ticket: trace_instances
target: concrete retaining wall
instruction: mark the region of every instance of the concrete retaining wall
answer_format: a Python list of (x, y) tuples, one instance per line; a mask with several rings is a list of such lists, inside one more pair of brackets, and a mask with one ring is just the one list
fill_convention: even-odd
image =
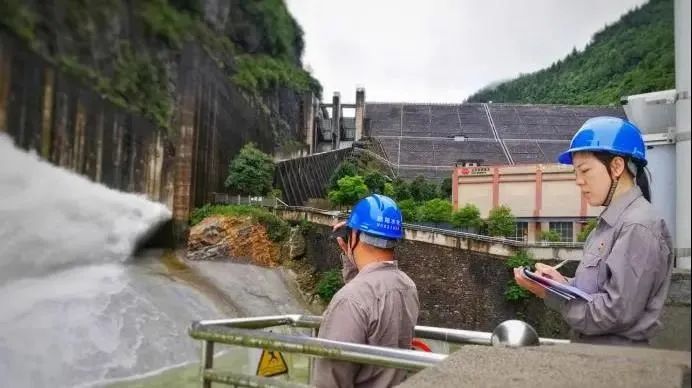
[[(400, 266), (417, 284), (421, 306), (419, 324), (473, 330), (492, 331), (496, 325), (507, 319), (522, 319), (534, 326), (541, 336), (567, 338), (569, 333), (560, 316), (545, 307), (542, 301), (534, 298), (520, 303), (506, 301), (504, 294), (508, 282), (512, 281), (511, 271), (505, 266), (506, 257), (518, 247), (448, 235), (441, 232), (416, 231), (410, 228), (406, 233), (405, 239), (396, 250), (396, 256)], [(669, 349), (690, 350), (690, 271), (676, 271), (673, 275), (668, 301), (662, 319), (665, 330), (654, 340), (654, 346)], [(338, 212), (327, 212), (305, 209), (278, 209), (277, 214), (285, 219), (297, 222), (304, 219), (314, 224), (306, 239), (307, 245), (305, 259), (321, 272), (340, 267), (339, 248), (329, 238), (332, 225), (339, 220)], [(536, 255), (542, 255), (550, 263), (556, 263), (549, 253), (579, 258), (581, 251), (577, 249), (538, 247), (528, 247), (529, 251)], [(564, 266), (562, 272), (571, 277), (578, 264), (577, 260)]]

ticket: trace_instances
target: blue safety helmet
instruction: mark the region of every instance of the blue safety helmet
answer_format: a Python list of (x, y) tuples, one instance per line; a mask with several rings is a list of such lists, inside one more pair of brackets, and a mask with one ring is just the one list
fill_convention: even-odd
[(398, 240), (403, 238), (403, 221), (401, 212), (395, 201), (386, 196), (378, 194), (373, 194), (360, 200), (354, 207), (347, 222), (347, 226), (351, 228), (359, 231), (368, 236), (376, 237), (374, 239), (362, 238), (364, 242), (385, 248), (389, 248), (392, 244), (380, 244), (376, 241), (380, 239), (387, 240)]
[(646, 147), (640, 131), (635, 125), (628, 121), (615, 117), (602, 116), (588, 119), (581, 127), (573, 137), (569, 149), (559, 155), (558, 162), (565, 164), (572, 164), (572, 154), (579, 151), (606, 152), (633, 159), (640, 167), (644, 167), (647, 163), (646, 156)]

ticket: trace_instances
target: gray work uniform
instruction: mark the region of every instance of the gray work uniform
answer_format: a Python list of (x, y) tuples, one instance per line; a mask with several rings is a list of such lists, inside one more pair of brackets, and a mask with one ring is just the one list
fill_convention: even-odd
[(668, 292), (673, 262), (671, 236), (664, 222), (656, 213), (655, 208), (643, 197), (640, 188), (636, 186), (614, 200), (602, 213), (596, 226), (585, 243), (583, 257), (570, 284), (592, 295), (593, 301), (574, 300), (566, 302), (549, 292), (545, 299), (546, 305), (560, 312), (579, 342), (628, 345), (645, 344), (663, 327), (659, 320)]
[[(398, 269), (396, 261), (372, 263), (366, 266), (353, 277), (354, 269), (346, 258), (344, 265), (345, 286), (336, 293), (324, 314), (318, 337), (331, 340), (395, 348), (410, 349), (419, 310), (418, 296), (415, 284), (405, 273)], [(385, 368), (321, 358), (316, 359), (312, 384), (321, 388), (356, 387), (389, 387), (400, 383), (405, 379), (406, 371), (398, 369)]]

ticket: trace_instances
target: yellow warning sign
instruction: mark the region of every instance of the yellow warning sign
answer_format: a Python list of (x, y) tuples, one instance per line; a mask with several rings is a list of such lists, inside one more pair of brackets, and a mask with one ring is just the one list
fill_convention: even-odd
[(263, 349), (258, 365), (256, 375), (266, 377), (270, 377), (279, 375), (284, 374), (288, 372), (288, 368), (286, 363), (281, 353), (277, 351), (268, 351)]

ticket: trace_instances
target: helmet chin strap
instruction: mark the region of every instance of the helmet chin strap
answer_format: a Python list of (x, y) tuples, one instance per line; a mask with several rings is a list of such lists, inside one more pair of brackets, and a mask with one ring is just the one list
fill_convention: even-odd
[[(608, 207), (612, 201), (615, 192), (619, 181), (619, 177), (611, 178), (611, 183), (609, 191), (607, 196), (605, 200), (601, 206)], [(630, 172), (635, 180), (638, 173), (638, 166), (632, 160), (627, 160), (626, 167)]]

